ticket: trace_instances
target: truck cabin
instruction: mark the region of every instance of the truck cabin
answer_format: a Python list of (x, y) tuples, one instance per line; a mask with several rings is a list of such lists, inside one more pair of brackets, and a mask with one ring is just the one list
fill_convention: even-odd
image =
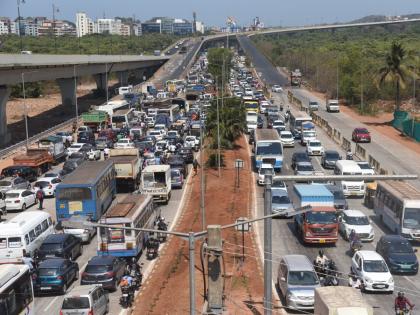
[(166, 187), (166, 172), (162, 171), (163, 172), (143, 172), (143, 184), (145, 188), (162, 188)]

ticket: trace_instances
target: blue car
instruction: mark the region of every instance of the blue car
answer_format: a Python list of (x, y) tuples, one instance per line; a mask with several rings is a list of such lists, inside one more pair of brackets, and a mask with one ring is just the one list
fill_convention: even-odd
[(35, 294), (39, 295), (45, 293), (57, 292), (61, 294), (65, 294), (68, 288), (74, 280), (78, 280), (79, 276), (79, 267), (77, 263), (65, 258), (51, 258), (41, 262), (36, 272), (33, 277), (33, 285)]

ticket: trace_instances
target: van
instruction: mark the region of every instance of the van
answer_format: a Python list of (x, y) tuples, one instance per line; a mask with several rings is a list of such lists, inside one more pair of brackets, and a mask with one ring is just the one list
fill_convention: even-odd
[(84, 286), (74, 287), (69, 293), (65, 295), (60, 312), (60, 314), (65, 315), (69, 315), (73, 314), (84, 315), (94, 314), (103, 315), (109, 313), (109, 296), (100, 285), (90, 285)]
[(339, 103), (339, 101), (337, 100), (328, 100), (326, 106), (327, 113), (328, 112), (340, 112)]
[(46, 212), (37, 210), (35, 211), (26, 211), (5, 222), (0, 222), (0, 264), (5, 263), (21, 263), (22, 261), (23, 250), (32, 255), (35, 249), (39, 249), (42, 243), (47, 236), (54, 233), (54, 228), (51, 215)]
[(131, 85), (127, 86), (125, 86), (119, 87), (118, 92), (119, 95), (123, 95), (128, 93), (132, 93), (133, 91), (133, 86)]
[(277, 281), (280, 292), (284, 297), (287, 308), (302, 310), (310, 310), (314, 308), (315, 296), (315, 289), (321, 286), (319, 279), (308, 257), (304, 255), (286, 255), (281, 260), (278, 269), (278, 277)]
[[(356, 161), (350, 160), (338, 160), (335, 165), (334, 172), (335, 175), (362, 175), (362, 171)], [(341, 185), (343, 192), (346, 197), (351, 196), (364, 196), (365, 192), (365, 185), (363, 180), (356, 181), (341, 181)]]

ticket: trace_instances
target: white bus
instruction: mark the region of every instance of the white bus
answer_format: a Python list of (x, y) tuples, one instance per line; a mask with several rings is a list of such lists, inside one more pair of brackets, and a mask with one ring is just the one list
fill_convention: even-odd
[[(154, 205), (152, 196), (147, 194), (133, 194), (127, 196), (120, 202), (115, 205), (104, 214), (98, 223), (109, 225), (136, 228), (144, 228), (153, 229), (157, 216), (156, 209)], [(145, 247), (148, 234), (144, 232), (111, 228), (98, 227), (98, 240), (97, 255), (111, 255), (121, 257), (136, 257)]]
[(35, 315), (34, 304), (34, 298), (31, 273), (28, 266), (24, 265), (5, 264), (0, 266), (0, 315)]
[(119, 109), (121, 110), (116, 110), (111, 117), (112, 128), (117, 128), (130, 127), (132, 122), (135, 118), (134, 110), (132, 109)]
[(107, 113), (110, 118), (114, 113), (117, 110), (124, 109), (128, 109), (129, 107), (129, 103), (125, 100), (116, 100), (114, 101), (110, 101), (106, 104), (100, 105), (95, 107), (94, 109), (98, 111), (103, 111)]
[(254, 148), (255, 168), (258, 170), (262, 164), (267, 163), (272, 165), (276, 172), (280, 172), (283, 164), (283, 146), (278, 133), (275, 129), (256, 129), (255, 134), (254, 144)]
[(297, 131), (295, 132), (301, 133), (301, 127), (303, 122), (312, 122), (312, 117), (307, 114), (308, 113), (302, 112), (298, 112), (296, 113), (292, 113), (290, 114), (289, 123), (290, 131)]
[(157, 112), (159, 114), (165, 114), (169, 117), (171, 122), (173, 122), (177, 121), (180, 116), (180, 110), (179, 105), (175, 104), (167, 108), (159, 108)]
[(400, 234), (407, 239), (419, 241), (420, 239), (420, 191), (404, 181), (379, 181), (377, 185), (376, 195), (374, 201), (374, 209), (375, 213), (384, 224), (393, 232), (397, 234)]
[(54, 228), (51, 215), (43, 211), (26, 211), (5, 222), (0, 222), (0, 264), (11, 263), (22, 263), (23, 251), (24, 250), (28, 253), (32, 254), (34, 250), (39, 248), (44, 240), (47, 236), (54, 233)]
[[(334, 174), (337, 175), (362, 175), (362, 172), (359, 166), (355, 161), (351, 160), (338, 160), (335, 165)], [(365, 184), (363, 180), (357, 181), (341, 181), (341, 185), (342, 187), (343, 193), (346, 197), (351, 196), (364, 196), (365, 192)]]

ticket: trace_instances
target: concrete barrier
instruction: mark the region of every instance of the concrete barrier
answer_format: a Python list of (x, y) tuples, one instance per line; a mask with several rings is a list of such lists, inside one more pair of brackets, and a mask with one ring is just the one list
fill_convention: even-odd
[(326, 124), (326, 131), (330, 138), (333, 136), (333, 128), (328, 124)]
[(360, 144), (356, 144), (355, 153), (355, 155), (361, 159), (366, 159), (366, 151)]
[(342, 138), (341, 147), (346, 151), (347, 151), (351, 149), (351, 142), (347, 139), (344, 137)]
[(333, 139), (336, 143), (341, 144), (341, 132), (334, 128), (333, 131)]
[(371, 155), (369, 153), (368, 161), (371, 166), (375, 169), (375, 171), (379, 173), (381, 169), (380, 163)]

